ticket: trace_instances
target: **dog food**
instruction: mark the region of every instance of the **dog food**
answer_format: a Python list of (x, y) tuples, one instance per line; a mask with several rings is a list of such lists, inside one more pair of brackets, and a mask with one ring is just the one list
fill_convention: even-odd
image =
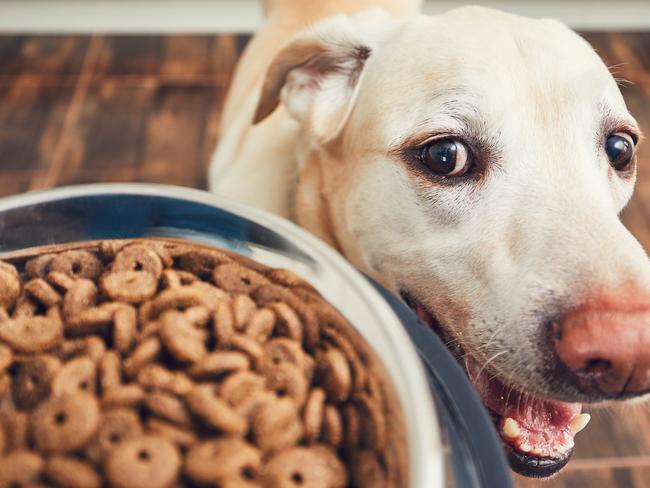
[(71, 244), (25, 251), (0, 262), (0, 487), (55, 486), (64, 488), (209, 486), (222, 488), (285, 487), (301, 488), (400, 487), (407, 486), (407, 457), (401, 413), (389, 382), (374, 354), (333, 307), (324, 301), (310, 284), (289, 271), (271, 268), (224, 250), (178, 241), (149, 239)]

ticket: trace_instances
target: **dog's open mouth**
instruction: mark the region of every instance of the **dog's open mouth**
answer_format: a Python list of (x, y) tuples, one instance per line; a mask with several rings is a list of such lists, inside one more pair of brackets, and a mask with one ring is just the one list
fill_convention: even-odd
[[(568, 403), (539, 398), (509, 387), (484, 368), (469, 355), (462, 351), (453, 351), (460, 358), (482, 401), (489, 411), (506, 450), (512, 469), (521, 474), (530, 477), (547, 477), (553, 475), (565, 466), (569, 460), (573, 451), (575, 435), (586, 426), (590, 419), (589, 414), (581, 413), (582, 404), (578, 403)], [(444, 339), (444, 334), (436, 318), (426, 308), (407, 293), (403, 292), (402, 296), (419, 317)]]

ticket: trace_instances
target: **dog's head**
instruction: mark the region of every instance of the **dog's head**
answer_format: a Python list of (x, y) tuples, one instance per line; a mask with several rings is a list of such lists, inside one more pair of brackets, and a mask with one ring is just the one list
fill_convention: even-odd
[(650, 265), (643, 249), (617, 218), (631, 195), (636, 173), (636, 146), (641, 136), (608, 69), (586, 41), (556, 21), (527, 19), (480, 8), (461, 8), (442, 15), (395, 21), (374, 13), (330, 19), (293, 39), (272, 64), (263, 87), (256, 120), (262, 120), (282, 100), (290, 114), (301, 124), (303, 142), (317, 157), (320, 185), (335, 238), (346, 255), (359, 267), (403, 295), (418, 313), (441, 333), (464, 363), (499, 428), (516, 469), (533, 476), (549, 475), (562, 467), (570, 455), (574, 435), (589, 420), (577, 403), (638, 396), (650, 389)]

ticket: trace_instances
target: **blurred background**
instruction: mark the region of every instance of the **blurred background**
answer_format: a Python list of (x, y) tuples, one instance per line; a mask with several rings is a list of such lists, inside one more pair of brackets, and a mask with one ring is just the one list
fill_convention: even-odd
[[(38, 0), (0, 1), (0, 197), (60, 185), (104, 181), (144, 181), (205, 188), (207, 165), (218, 139), (220, 109), (237, 60), (262, 16), (257, 0)], [(534, 17), (554, 17), (569, 24), (588, 39), (621, 81), (623, 95), (646, 133), (650, 135), (650, 0), (593, 1), (585, 0), (554, 1), (522, 0), (479, 2), (484, 5)], [(650, 487), (650, 406), (592, 409), (593, 421), (578, 437), (575, 457), (558, 477), (546, 483), (516, 478), (519, 487)], [(650, 251), (650, 142), (640, 150), (639, 180), (635, 197), (623, 213), (623, 221)], [(463, 3), (451, 1), (425, 1), (425, 12), (436, 13)]]

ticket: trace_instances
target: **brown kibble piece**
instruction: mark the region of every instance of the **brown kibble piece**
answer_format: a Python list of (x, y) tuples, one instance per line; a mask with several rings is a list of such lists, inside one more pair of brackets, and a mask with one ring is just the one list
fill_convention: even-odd
[(343, 429), (344, 431), (343, 421), (337, 408), (332, 405), (326, 405), (324, 411), (324, 416), (322, 428), (322, 438), (324, 442), (334, 448), (338, 448), (343, 440)]
[(102, 405), (109, 407), (135, 407), (139, 405), (144, 401), (146, 394), (142, 387), (136, 384), (130, 383), (132, 384), (121, 385), (104, 392), (102, 399)]
[(90, 280), (94, 280), (98, 277), (102, 270), (102, 265), (100, 260), (91, 252), (84, 250), (70, 250), (61, 252), (55, 255), (49, 265), (49, 270), (64, 273), (73, 278), (82, 278)]
[(24, 284), (24, 290), (36, 301), (46, 308), (49, 308), (60, 303), (62, 298), (59, 294), (48, 282), (41, 278), (36, 278)]
[(219, 345), (228, 344), (235, 333), (234, 324), (235, 326), (234, 316), (230, 304), (225, 302), (219, 302), (215, 308), (213, 322), (214, 335)]
[(352, 455), (351, 466), (351, 475), (354, 486), (362, 487), (369, 486), (380, 488), (387, 488), (386, 481), (386, 477), (383, 469), (376, 454), (371, 451), (359, 451)]
[(253, 437), (257, 445), (265, 452), (276, 452), (296, 444), (302, 435), (303, 431), (302, 424), (299, 417), (299, 410), (295, 403), (289, 398), (272, 398), (258, 406), (254, 413), (251, 428)]
[(250, 294), (252, 291), (260, 286), (270, 283), (264, 276), (250, 269), (244, 267), (237, 263), (230, 263), (217, 266), (212, 273), (213, 280), (218, 286), (231, 293), (243, 293)]
[(188, 373), (195, 378), (200, 378), (213, 377), (225, 373), (249, 369), (250, 365), (250, 361), (246, 355), (242, 353), (234, 351), (217, 351), (208, 354), (189, 368)]
[(263, 354), (263, 350), (261, 345), (254, 339), (242, 334), (234, 334), (229, 340), (229, 346), (242, 352), (249, 356), (250, 359), (256, 363)]
[(362, 429), (361, 427), (362, 442), (364, 446), (380, 453), (386, 447), (386, 421), (380, 404), (365, 393), (361, 393), (356, 398), (355, 402), (359, 410)]
[(43, 459), (35, 452), (24, 450), (11, 452), (6, 457), (0, 457), (0, 487), (5, 488), (26, 487), (36, 483), (42, 471), (44, 463)]
[(160, 390), (177, 395), (184, 395), (190, 392), (195, 385), (184, 372), (171, 371), (159, 365), (150, 365), (143, 368), (138, 375), (138, 383), (146, 389), (153, 390)]
[[(333, 451), (324, 446), (314, 446), (312, 447), (295, 447), (279, 453), (270, 460), (264, 469), (263, 476), (264, 484), (269, 488), (283, 488), (297, 486), (304, 488), (344, 488), (347, 484), (347, 474), (344, 466)], [(374, 485), (359, 485), (369, 487)]]
[(116, 488), (146, 487), (151, 488), (166, 488), (172, 485), (177, 478), (181, 467), (181, 459), (177, 449), (170, 441), (158, 436), (143, 436), (123, 442), (113, 450), (107, 460), (105, 467), (105, 473), (111, 485)]
[(170, 310), (177, 310), (181, 311), (191, 307), (202, 305), (206, 305), (204, 295), (198, 290), (189, 286), (185, 286), (180, 288), (164, 290), (155, 297), (151, 303), (149, 314), (149, 319), (156, 319), (164, 312)]
[(224, 380), (220, 387), (220, 394), (223, 399), (238, 412), (246, 417), (252, 414), (255, 408), (262, 402), (269, 398), (265, 395), (270, 395), (265, 388), (265, 379), (259, 374), (249, 371), (242, 371), (233, 374)]
[(161, 437), (176, 445), (184, 451), (198, 442), (199, 437), (195, 430), (188, 427), (180, 426), (151, 416), (147, 421), (146, 426), (147, 433)]
[(352, 377), (348, 361), (343, 353), (339, 350), (335, 348), (329, 348), (319, 355), (317, 361), (318, 376), (328, 395), (329, 400), (336, 403), (344, 402), (348, 399), (352, 386)]
[(192, 419), (190, 414), (184, 403), (178, 397), (168, 394), (160, 392), (155, 392), (147, 396), (145, 401), (145, 405), (150, 412), (164, 419), (180, 425), (189, 426), (192, 424)]
[(48, 314), (44, 316), (24, 316), (8, 320), (0, 323), (0, 340), (3, 341), (17, 352), (24, 353), (34, 353), (45, 352), (54, 349), (63, 339), (63, 326), (55, 306), (47, 312)]
[(18, 408), (25, 409), (33, 408), (50, 394), (50, 389), (52, 381), (61, 364), (56, 357), (48, 355), (41, 355), (30, 359), (22, 363), (18, 366), (15, 378), (12, 385), (14, 402)]
[(121, 385), (121, 363), (119, 355), (116, 351), (107, 351), (103, 356), (98, 364), (99, 372), (99, 379), (100, 387), (103, 392), (117, 387)]
[(14, 412), (4, 419), (4, 428), (8, 438), (9, 444), (11, 450), (22, 450), (28, 448), (29, 415), (24, 412)]
[(266, 369), (263, 371), (266, 381), (267, 388), (276, 393), (277, 397), (282, 397), (286, 396), (292, 399), (297, 405), (301, 406), (305, 402), (309, 385), (303, 374), (299, 369), (287, 363), (283, 363)]
[(156, 337), (149, 337), (138, 345), (129, 357), (124, 360), (123, 365), (123, 371), (126, 376), (130, 378), (137, 376), (140, 370), (145, 366), (153, 361), (159, 354), (161, 350), (161, 345), (160, 340)]
[(124, 305), (116, 309), (113, 319), (113, 345), (116, 350), (122, 353), (128, 352), (131, 348), (135, 340), (137, 332), (137, 312), (133, 307)]
[(235, 321), (235, 327), (238, 331), (242, 331), (257, 309), (255, 302), (248, 295), (240, 294), (235, 296), (231, 303)]
[(77, 315), (83, 310), (94, 306), (97, 301), (97, 287), (93, 281), (86, 279), (77, 279), (64, 295), (63, 304), (63, 312), (67, 320)]
[(99, 405), (94, 395), (84, 392), (80, 392), (73, 395), (52, 398), (38, 406), (31, 418), (31, 428), (32, 438), (36, 448), (43, 452), (66, 453), (80, 448), (88, 442), (95, 432), (99, 424), (100, 414)]
[(225, 433), (242, 435), (249, 429), (246, 420), (228, 405), (224, 400), (220, 398), (212, 385), (198, 385), (185, 398), (190, 409), (208, 425)]
[(97, 450), (101, 460), (105, 459), (114, 448), (127, 441), (141, 436), (142, 432), (142, 427), (138, 417), (133, 410), (125, 408), (116, 408), (105, 410), (101, 420), (94, 440), (93, 445)]
[(0, 373), (3, 373), (6, 369), (10, 367), (13, 362), (13, 354), (11, 348), (3, 344), (0, 344)]
[(104, 275), (101, 280), (101, 290), (111, 299), (117, 301), (134, 304), (141, 303), (151, 298), (156, 292), (158, 284), (156, 277), (150, 273), (145, 271), (113, 271)]
[(183, 313), (173, 310), (164, 313), (160, 319), (160, 338), (163, 345), (170, 354), (179, 361), (183, 362), (194, 363), (200, 360), (208, 353), (204, 341), (203, 335), (199, 330), (195, 328)]
[(273, 333), (276, 321), (276, 315), (271, 309), (263, 308), (254, 313), (249, 320), (245, 328), (245, 334), (251, 337), (261, 343), (264, 343), (271, 335)]
[(315, 388), (310, 392), (304, 408), (303, 416), (304, 432), (304, 436), (307, 441), (311, 443), (317, 441), (320, 435), (324, 419), (324, 414), (325, 400), (326, 396), (324, 390), (320, 388)]
[(13, 265), (2, 261), (0, 261), (0, 307), (7, 309), (9, 309), (13, 307), (21, 292), (21, 285), (18, 273)]
[(47, 478), (61, 488), (101, 488), (102, 484), (102, 480), (96, 470), (86, 463), (77, 459), (60, 456), (54, 456), (47, 460), (44, 471)]
[(220, 485), (225, 480), (229, 480), (234, 487), (237, 479), (241, 484), (249, 481), (261, 467), (262, 459), (260, 451), (243, 439), (226, 437), (220, 439), (203, 442), (196, 445), (188, 452), (184, 469), (187, 476), (193, 481), (202, 485)]
[(133, 271), (137, 272), (141, 271), (151, 275), (156, 281), (160, 278), (163, 268), (163, 264), (160, 257), (151, 246), (142, 243), (128, 244), (116, 254), (112, 264), (112, 272), (129, 272)]
[(97, 380), (96, 382), (97, 373), (95, 363), (88, 357), (78, 357), (67, 362), (60, 368), (52, 380), (51, 391), (53, 396), (71, 395), (79, 391), (85, 391), (91, 393), (95, 393)]
[(26, 262), (25, 266), (25, 270), (27, 277), (31, 279), (38, 278), (43, 278), (47, 276), (49, 269), (50, 263), (54, 257), (54, 254), (43, 254), (31, 259)]
[(227, 263), (232, 261), (228, 256), (221, 252), (214, 250), (202, 249), (182, 250), (176, 257), (180, 269), (187, 271), (203, 279), (209, 278), (213, 270), (217, 265)]
[(292, 308), (283, 302), (278, 302), (268, 305), (275, 313), (277, 317), (276, 330), (278, 335), (285, 336), (298, 342), (301, 343), (303, 339), (303, 326), (298, 316)]

